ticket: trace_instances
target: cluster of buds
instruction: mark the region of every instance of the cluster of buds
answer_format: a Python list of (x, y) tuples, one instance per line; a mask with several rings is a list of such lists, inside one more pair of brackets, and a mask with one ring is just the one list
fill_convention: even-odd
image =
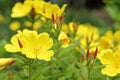
[(90, 49), (88, 47), (86, 54), (86, 58), (85, 58), (83, 54), (80, 61), (82, 62), (86, 59), (87, 61), (87, 65), (93, 65), (98, 53), (98, 47), (97, 47), (94, 52), (90, 52)]
[(86, 53), (87, 64), (90, 65), (88, 64), (93, 65), (96, 58), (98, 52), (98, 48), (96, 48), (96, 50), (92, 53), (90, 53), (89, 47)]
[(52, 13), (52, 22), (53, 24), (55, 29), (56, 29), (61, 26), (64, 22), (65, 16), (63, 15), (60, 17), (56, 17), (55, 19), (55, 17)]
[[(96, 48), (94, 52), (90, 52), (90, 49), (88, 47), (86, 54), (86, 56), (82, 55), (80, 62), (84, 62), (85, 61), (87, 63), (85, 65), (88, 71), (88, 77), (90, 75), (90, 71), (91, 71), (95, 62), (98, 52), (98, 48)], [(83, 80), (84, 80), (84, 76), (86, 75), (82, 75), (81, 78)], [(86, 59), (87, 60), (85, 60), (85, 59)]]

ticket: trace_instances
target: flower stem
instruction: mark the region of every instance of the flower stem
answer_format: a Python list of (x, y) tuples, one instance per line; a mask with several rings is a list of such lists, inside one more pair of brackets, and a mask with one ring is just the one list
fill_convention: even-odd
[(88, 80), (90, 80), (90, 69), (88, 69)]
[(29, 80), (33, 80), (31, 79), (32, 75), (32, 66), (33, 65), (29, 64)]
[(56, 80), (60, 79), (59, 78), (59, 51), (60, 47), (58, 39), (58, 37), (60, 33), (60, 29), (58, 28), (57, 27), (56, 34), (56, 56), (55, 54), (56, 60)]
[(29, 75), (28, 80), (32, 80), (32, 66), (33, 60), (31, 59), (30, 58), (28, 66), (29, 68)]
[(59, 43), (57, 39), (56, 53), (56, 80), (58, 80), (59, 74), (59, 70), (58, 57), (59, 47)]

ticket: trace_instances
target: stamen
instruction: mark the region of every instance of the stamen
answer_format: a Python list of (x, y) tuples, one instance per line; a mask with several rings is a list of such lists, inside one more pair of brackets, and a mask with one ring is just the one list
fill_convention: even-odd
[(20, 48), (24, 47), (23, 46), (20, 40), (18, 38), (18, 43)]

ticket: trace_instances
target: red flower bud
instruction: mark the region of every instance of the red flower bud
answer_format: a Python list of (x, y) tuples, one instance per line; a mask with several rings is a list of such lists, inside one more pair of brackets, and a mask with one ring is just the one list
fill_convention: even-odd
[(53, 13), (52, 16), (52, 22), (55, 23), (55, 17)]
[(8, 66), (10, 67), (15, 61), (15, 59), (13, 59), (9, 62)]
[(88, 59), (90, 54), (89, 49), (89, 47), (86, 54), (87, 61)]
[(93, 55), (94, 59), (96, 58), (98, 51), (98, 47), (97, 47)]

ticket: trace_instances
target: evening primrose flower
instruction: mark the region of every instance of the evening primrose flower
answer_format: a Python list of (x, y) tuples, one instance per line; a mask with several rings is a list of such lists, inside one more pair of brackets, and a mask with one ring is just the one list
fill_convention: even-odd
[(58, 40), (62, 42), (62, 46), (60, 47), (65, 48), (69, 46), (69, 44), (70, 41), (67, 35), (63, 32), (61, 32), (58, 38)]
[(104, 36), (100, 38), (99, 43), (100, 49), (105, 49), (110, 48), (114, 46), (113, 43), (113, 41), (107, 37)]
[(12, 14), (11, 15), (13, 18), (18, 17), (23, 17), (27, 15), (31, 12), (33, 14), (42, 14), (43, 13), (45, 8), (48, 6), (49, 6), (50, 3), (49, 2), (45, 2), (42, 0), (25, 0), (24, 3), (19, 2), (15, 4), (15, 5), (12, 9)]
[(114, 52), (110, 49), (104, 49), (106, 50), (102, 50), (100, 54), (98, 55), (98, 59), (100, 59), (100, 61), (105, 67), (101, 70), (102, 74), (113, 77), (117, 75), (119, 72), (120, 74), (120, 62), (119, 64), (120, 58), (120, 50), (118, 50)]
[(53, 22), (56, 22), (57, 18), (60, 18), (62, 16), (65, 9), (67, 5), (68, 4), (64, 4), (61, 9), (57, 4), (51, 4), (51, 6), (50, 6), (44, 10), (45, 12), (44, 11), (43, 16), (45, 16), (47, 18), (52, 19)]
[(7, 65), (11, 66), (13, 64), (14, 60), (13, 58), (0, 58), (0, 70), (4, 69), (6, 66)]
[(11, 15), (13, 18), (18, 17), (23, 17), (27, 15), (31, 10), (32, 8), (32, 4), (27, 4), (26, 0), (24, 3), (19, 2), (15, 4), (15, 5), (12, 9), (12, 14)]
[[(78, 26), (77, 35), (80, 36), (84, 37), (85, 39), (87, 37), (90, 41), (93, 40), (97, 40), (99, 37), (99, 31), (96, 27), (89, 24), (82, 24)], [(94, 37), (91, 37), (92, 36)]]
[(81, 37), (80, 44), (82, 48), (86, 50), (88, 48), (93, 49), (94, 50), (98, 45), (99, 34), (99, 30), (95, 27), (89, 24), (80, 24), (78, 27), (76, 34), (75, 40), (76, 40), (80, 37)]
[(37, 58), (41, 60), (44, 60), (49, 61), (51, 57), (52, 55), (53, 57), (54, 51), (52, 50), (48, 50), (53, 46), (53, 42), (52, 38), (49, 37), (49, 34), (44, 32), (44, 33), (39, 34), (35, 31), (33, 31), (25, 29), (24, 31), (23, 29), (23, 32), (19, 30), (18, 33), (19, 34), (14, 35), (12, 39), (15, 39), (14, 40), (14, 43), (13, 40), (11, 40), (11, 43), (13, 44), (7, 44), (5, 45), (5, 49), (10, 52), (16, 52), (20, 51), (22, 54), (26, 55), (26, 57), (34, 59)]

